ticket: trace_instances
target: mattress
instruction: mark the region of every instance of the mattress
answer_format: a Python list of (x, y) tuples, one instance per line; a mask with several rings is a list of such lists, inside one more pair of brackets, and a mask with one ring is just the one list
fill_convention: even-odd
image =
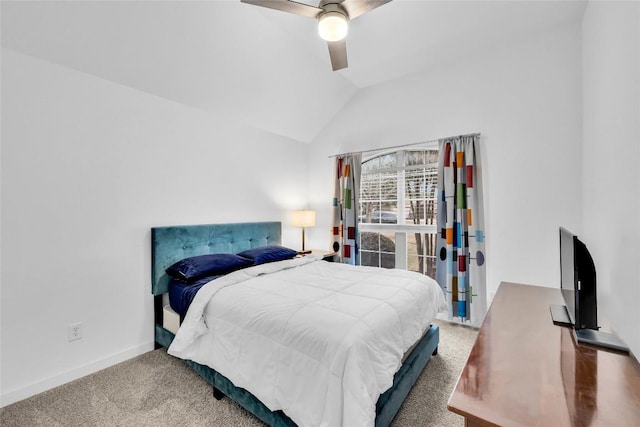
[(163, 307), (163, 327), (175, 335), (179, 328), (181, 322), (180, 315), (173, 310), (169, 304), (168, 304)]

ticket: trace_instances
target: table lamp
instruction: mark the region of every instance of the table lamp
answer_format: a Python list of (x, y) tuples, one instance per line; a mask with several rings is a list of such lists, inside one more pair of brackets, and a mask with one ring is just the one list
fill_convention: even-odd
[(311, 253), (311, 251), (305, 251), (305, 227), (312, 227), (316, 225), (316, 215), (315, 211), (307, 210), (298, 210), (292, 212), (292, 224), (294, 227), (298, 227), (302, 228), (302, 250), (298, 253), (304, 254)]

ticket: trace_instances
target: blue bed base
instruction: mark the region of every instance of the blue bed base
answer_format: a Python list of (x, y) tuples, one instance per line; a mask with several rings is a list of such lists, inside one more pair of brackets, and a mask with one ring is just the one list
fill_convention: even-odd
[[(253, 222), (244, 223), (173, 226), (152, 228), (152, 292), (154, 296), (155, 326), (155, 340), (158, 347), (168, 348), (174, 338), (174, 334), (162, 327), (162, 295), (168, 291), (169, 278), (165, 272), (166, 268), (180, 259), (191, 256), (216, 253), (235, 253), (252, 248), (272, 244), (281, 244), (281, 222)], [(432, 355), (436, 355), (439, 341), (439, 328), (432, 324), (429, 329), (407, 358), (395, 376), (392, 387), (379, 397), (376, 408), (376, 427), (385, 427), (390, 425), (405, 399)], [(215, 397), (227, 396), (261, 420), (273, 427), (290, 427), (297, 425), (281, 411), (272, 411), (248, 391), (234, 386), (226, 377), (209, 367), (187, 360), (186, 363), (212, 385)]]

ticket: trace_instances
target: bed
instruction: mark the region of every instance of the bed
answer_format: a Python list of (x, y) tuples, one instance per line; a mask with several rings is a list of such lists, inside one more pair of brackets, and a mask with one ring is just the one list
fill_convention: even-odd
[[(255, 222), (249, 223), (215, 224), (160, 227), (152, 228), (152, 292), (154, 296), (155, 322), (155, 340), (158, 347), (169, 348), (177, 336), (163, 326), (163, 311), (167, 298), (162, 296), (168, 293), (170, 279), (164, 270), (177, 261), (189, 257), (206, 254), (229, 253), (234, 254), (248, 249), (281, 244), (281, 224), (277, 222)], [(405, 355), (402, 364), (393, 377), (392, 386), (381, 394), (375, 403), (375, 426), (389, 426), (405, 398), (432, 355), (436, 355), (439, 341), (439, 331), (437, 326), (429, 325), (422, 336)], [(245, 388), (236, 387), (225, 375), (203, 364), (185, 360), (185, 362), (213, 386), (214, 394), (218, 399), (227, 396), (270, 426), (296, 426), (286, 413), (280, 410), (272, 411), (261, 401)]]

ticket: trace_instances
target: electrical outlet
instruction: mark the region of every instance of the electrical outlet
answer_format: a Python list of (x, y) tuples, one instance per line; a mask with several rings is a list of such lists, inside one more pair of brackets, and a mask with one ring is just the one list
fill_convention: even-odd
[(81, 339), (83, 335), (82, 327), (82, 323), (78, 321), (78, 323), (69, 324), (68, 327), (68, 340), (69, 342)]

